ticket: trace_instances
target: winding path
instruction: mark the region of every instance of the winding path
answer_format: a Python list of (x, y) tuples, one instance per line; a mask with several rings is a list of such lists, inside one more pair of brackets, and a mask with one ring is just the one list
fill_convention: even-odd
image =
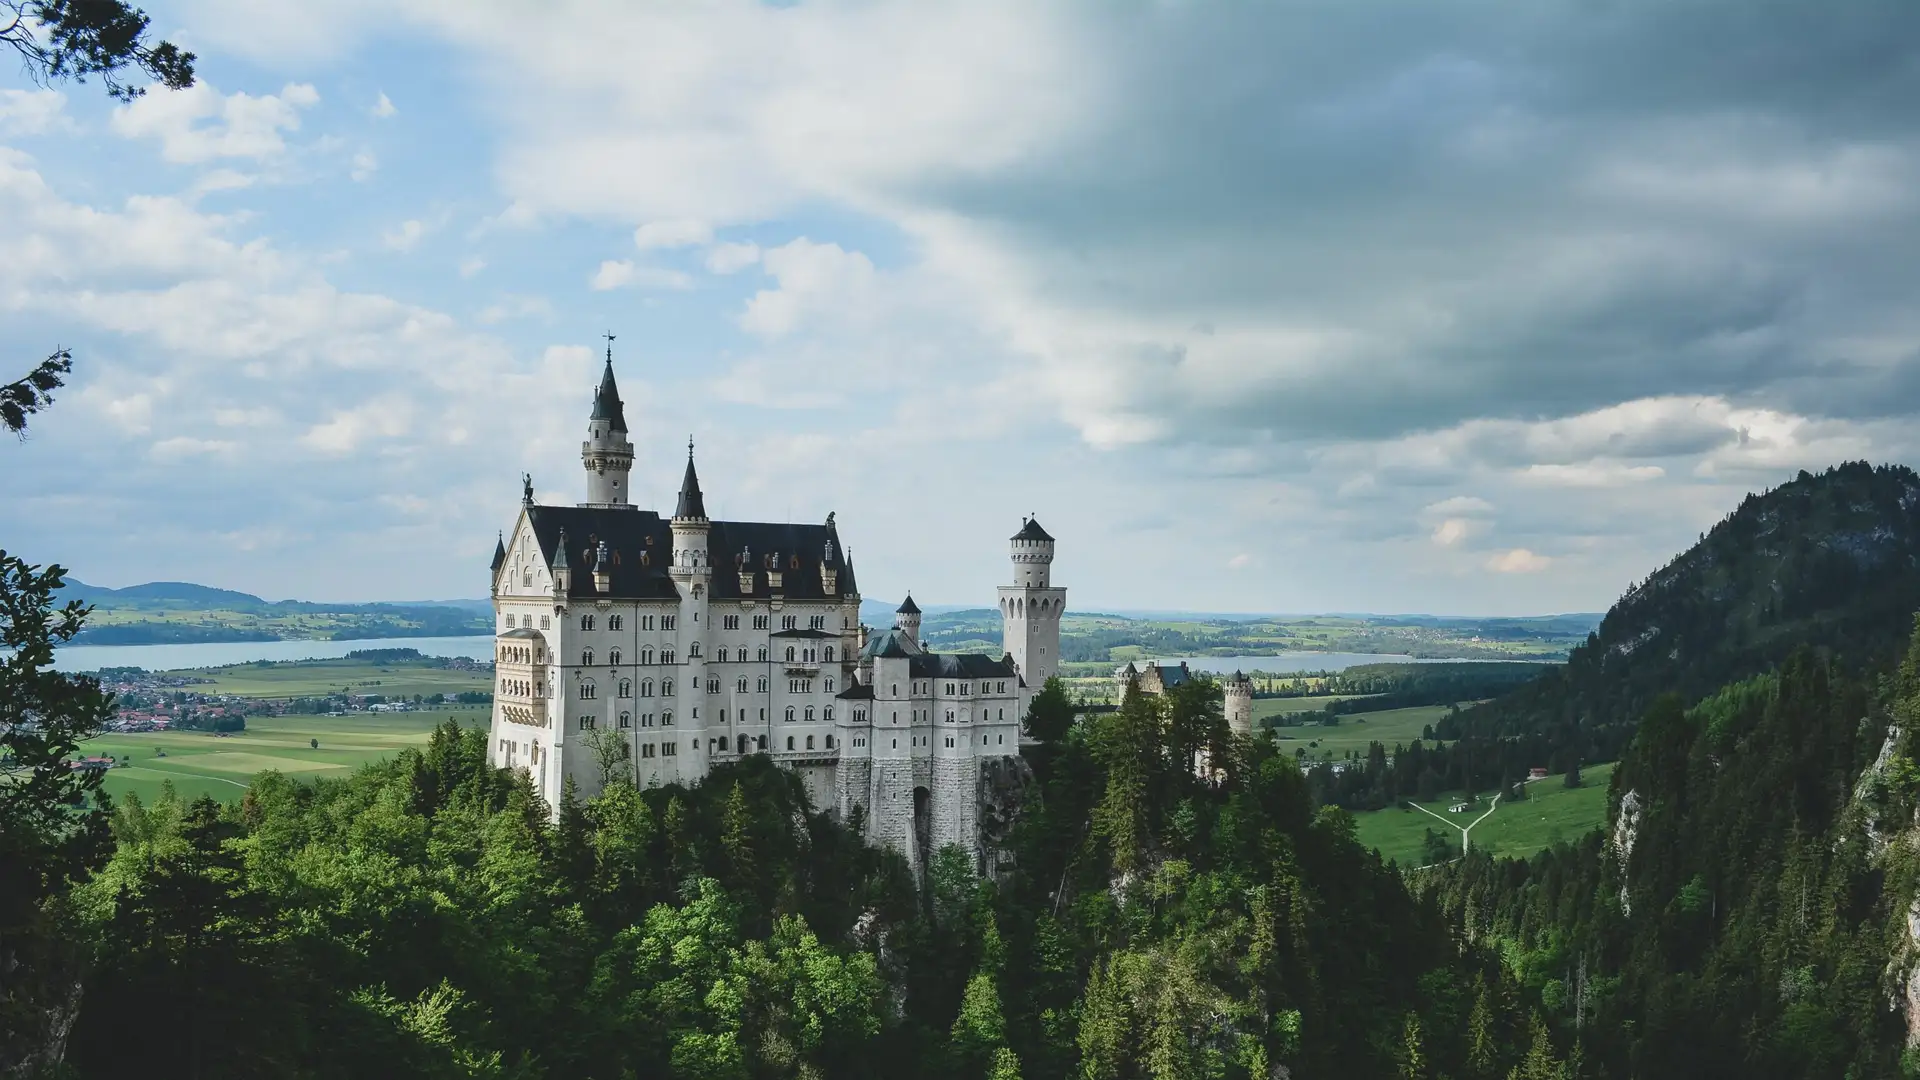
[(1466, 826), (1461, 826), (1422, 806), (1409, 800), (1406, 805), (1425, 813), (1460, 831), (1462, 838), (1462, 857), (1470, 852), (1470, 831), (1494, 812), (1501, 798), (1501, 794), (1496, 794), (1487, 811)]

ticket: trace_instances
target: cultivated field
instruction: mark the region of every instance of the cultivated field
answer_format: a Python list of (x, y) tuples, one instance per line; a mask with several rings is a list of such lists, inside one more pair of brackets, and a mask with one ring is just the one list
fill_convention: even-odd
[(273, 664), (241, 664), (173, 673), (212, 679), (213, 685), (193, 685), (193, 691), (214, 694), (231, 694), (260, 699), (283, 699), (341, 694), (379, 694), (391, 698), (411, 698), (414, 694), (427, 695), (492, 690), (492, 678), (487, 671), (453, 670), (418, 661), (379, 663), (344, 658)]
[[(1424, 726), (1436, 723), (1450, 711), (1447, 705), (1413, 707), (1341, 716), (1339, 724), (1331, 727), (1314, 724), (1272, 729), (1281, 746), (1288, 754), (1304, 746), (1308, 751), (1303, 761), (1342, 760), (1351, 750), (1364, 757), (1371, 742), (1381, 742), (1390, 754), (1396, 744), (1403, 745), (1421, 737)], [(1263, 699), (1255, 701), (1256, 718), (1260, 716), (1260, 706), (1284, 704), (1289, 701), (1312, 701), (1317, 699)]]
[(451, 716), (468, 727), (485, 727), (491, 714), (489, 706), (441, 708), (419, 713), (335, 717), (293, 716), (248, 718), (248, 730), (219, 737), (209, 732), (177, 731), (103, 735), (84, 744), (81, 753), (129, 758), (132, 765), (110, 769), (103, 787), (117, 798), (131, 791), (150, 802), (168, 780), (184, 798), (208, 794), (224, 802), (241, 796), (255, 774), (270, 769), (298, 777), (343, 776), (363, 764), (389, 757), (406, 746), (425, 746), (432, 728)]
[[(1493, 814), (1471, 830), (1472, 847), (1501, 855), (1524, 858), (1560, 841), (1574, 841), (1591, 830), (1605, 826), (1608, 787), (1614, 765), (1610, 763), (1582, 769), (1583, 787), (1567, 790), (1560, 775), (1526, 785), (1529, 798), (1524, 802), (1502, 801)], [(1396, 860), (1405, 868), (1421, 862), (1424, 831), (1430, 827), (1446, 836), (1458, 855), (1460, 833), (1425, 813), (1402, 806), (1355, 814), (1358, 838), (1364, 846), (1379, 850), (1383, 858)], [(1422, 806), (1450, 822), (1468, 826), (1485, 811), (1493, 793), (1483, 793), (1473, 810), (1455, 816), (1446, 809), (1461, 798), (1457, 793)]]

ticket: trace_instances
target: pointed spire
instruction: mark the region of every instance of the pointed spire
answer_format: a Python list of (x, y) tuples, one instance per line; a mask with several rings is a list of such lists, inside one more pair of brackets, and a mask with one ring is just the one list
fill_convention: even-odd
[(493, 557), (491, 568), (496, 573), (506, 560), (506, 550), (504, 546), (503, 532), (497, 539), (496, 550)]
[(561, 528), (558, 533), (555, 551), (555, 555), (552, 566), (556, 568), (564, 568), (570, 566), (567, 548), (567, 535), (565, 529)]
[(688, 446), (688, 460), (674, 517), (677, 520), (706, 520), (707, 515), (704, 505), (703, 495), (700, 489), (693, 456), (694, 443), (690, 435)]
[(610, 431), (625, 434), (628, 430), (624, 417), (623, 404), (619, 396), (611, 362), (611, 343), (615, 336), (609, 333), (605, 336), (608, 342), (605, 366), (602, 379), (595, 394), (590, 421), (610, 420)]
[(896, 610), (896, 614), (915, 615), (921, 614), (921, 610), (917, 606), (909, 593), (903, 603)]

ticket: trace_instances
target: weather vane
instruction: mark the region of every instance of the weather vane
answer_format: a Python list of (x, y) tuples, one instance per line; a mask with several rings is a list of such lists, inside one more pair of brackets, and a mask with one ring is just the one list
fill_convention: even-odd
[(616, 336), (611, 332), (607, 332), (602, 335), (607, 343), (606, 352), (607, 362), (611, 364), (611, 346)]

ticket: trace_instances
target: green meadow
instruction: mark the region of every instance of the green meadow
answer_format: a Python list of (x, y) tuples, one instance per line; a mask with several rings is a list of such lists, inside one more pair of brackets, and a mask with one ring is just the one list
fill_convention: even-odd
[[(1306, 747), (1305, 761), (1342, 760), (1351, 750), (1364, 757), (1371, 742), (1380, 742), (1390, 754), (1396, 744), (1404, 745), (1422, 737), (1424, 726), (1436, 723), (1449, 712), (1449, 705), (1412, 707), (1340, 716), (1338, 725), (1312, 724), (1273, 728), (1282, 749), (1289, 753)], [(1261, 705), (1315, 699), (1257, 699), (1255, 703), (1257, 724)]]
[[(1609, 763), (1582, 769), (1583, 786), (1568, 790), (1559, 775), (1526, 785), (1528, 800), (1519, 803), (1502, 800), (1497, 809), (1470, 832), (1473, 848), (1522, 859), (1561, 841), (1572, 842), (1592, 830), (1606, 826), (1608, 788), (1614, 765)], [(1359, 842), (1406, 867), (1420, 864), (1424, 834), (1428, 827), (1444, 834), (1458, 854), (1460, 836), (1457, 828), (1449, 828), (1425, 813), (1403, 806), (1354, 814)], [(1422, 806), (1450, 822), (1467, 826), (1484, 812), (1492, 795), (1484, 792), (1472, 810), (1455, 816), (1446, 809), (1462, 798), (1456, 793)]]
[(491, 675), (486, 671), (456, 670), (421, 661), (395, 661), (380, 663), (344, 658), (272, 664), (249, 663), (171, 673), (210, 679), (213, 685), (198, 684), (191, 689), (201, 693), (230, 694), (263, 699), (286, 699), (339, 693), (384, 695), (390, 698), (491, 690)]
[(227, 802), (242, 795), (256, 773), (272, 769), (296, 777), (345, 776), (363, 764), (388, 758), (407, 746), (425, 746), (434, 727), (451, 717), (468, 727), (486, 727), (491, 713), (486, 707), (436, 709), (417, 713), (356, 715), (343, 717), (310, 716), (250, 717), (246, 731), (220, 736), (209, 732), (177, 731), (102, 735), (83, 744), (82, 753), (89, 756), (109, 755), (132, 762), (108, 771), (103, 787), (116, 798), (132, 792), (150, 802), (168, 781), (186, 799), (206, 794)]

